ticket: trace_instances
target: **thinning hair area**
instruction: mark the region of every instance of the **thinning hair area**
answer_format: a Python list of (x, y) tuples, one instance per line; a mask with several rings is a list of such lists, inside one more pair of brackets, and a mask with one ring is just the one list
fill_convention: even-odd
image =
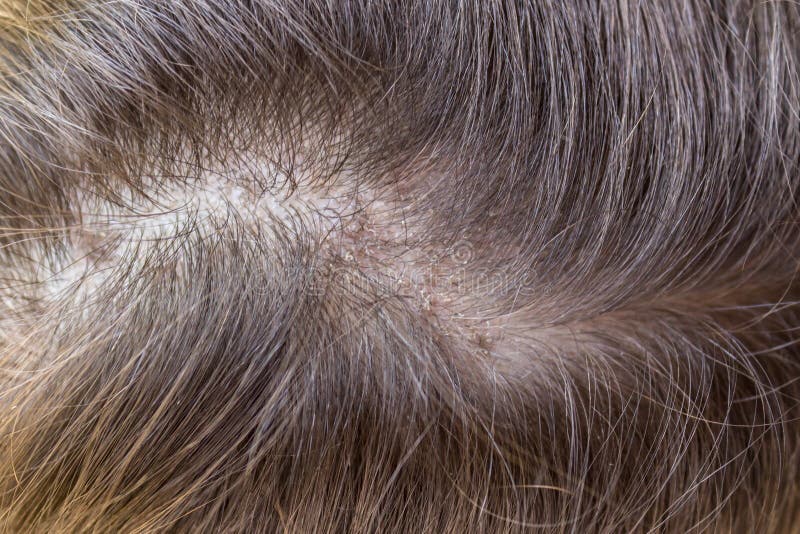
[(797, 3), (748, 0), (634, 2), (630, 1), (232, 0), (5, 0), (0, 6), (0, 529), (5, 532), (630, 532), (791, 532), (800, 530), (800, 261), (800, 8)]

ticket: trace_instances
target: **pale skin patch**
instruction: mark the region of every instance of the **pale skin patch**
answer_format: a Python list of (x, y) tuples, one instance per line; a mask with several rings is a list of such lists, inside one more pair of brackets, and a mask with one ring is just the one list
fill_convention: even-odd
[[(252, 162), (247, 172), (232, 172), (227, 168), (184, 170), (182, 180), (144, 180), (142, 190), (115, 190), (118, 198), (111, 202), (105, 194), (92, 194), (80, 188), (72, 202), (77, 209), (77, 223), (63, 230), (64, 253), (55, 258), (41, 257), (35, 262), (32, 289), (45, 310), (48, 302), (72, 300), (74, 310), (86, 309), (110, 277), (135, 270), (153, 249), (195, 237), (223, 233), (234, 218), (237, 224), (268, 230), (278, 226), (312, 234), (317, 242), (322, 266), (345, 269), (348, 278), (338, 290), (358, 294), (356, 284), (367, 284), (394, 298), (399, 298), (436, 325), (438, 331), (458, 350), (480, 357), (507, 361), (520, 359), (521, 346), (509, 332), (525, 328), (516, 318), (488, 319), (477, 312), (491, 298), (495, 283), (504, 283), (475, 268), (476, 242), (465, 234), (444, 244), (429, 231), (426, 211), (420, 207), (426, 181), (420, 178), (413, 187), (403, 180), (377, 189), (359, 182), (345, 170), (320, 183), (315, 176), (298, 173), (290, 177), (271, 166)], [(256, 171), (262, 179), (256, 181), (249, 176)]]

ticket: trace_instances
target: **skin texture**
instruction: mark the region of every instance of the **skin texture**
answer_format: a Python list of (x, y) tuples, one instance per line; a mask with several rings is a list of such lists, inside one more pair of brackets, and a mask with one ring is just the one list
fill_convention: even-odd
[(800, 154), (800, 8), (791, 2), (466, 2), (87, 1), (5, 1), (0, 7), (0, 520), (3, 531), (91, 532), (214, 531), (247, 532), (791, 532), (799, 529), (800, 385), (798, 285)]

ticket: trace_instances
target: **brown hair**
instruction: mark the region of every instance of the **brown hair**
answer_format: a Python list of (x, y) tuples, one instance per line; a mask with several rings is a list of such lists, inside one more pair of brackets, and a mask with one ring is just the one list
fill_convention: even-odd
[(573, 531), (784, 531), (797, 529), (800, 379), (798, 296), (800, 117), (800, 8), (793, 2), (534, 2), (180, 0), (9, 2), (0, 7), (0, 524), (8, 531), (338, 531), (356, 532)]

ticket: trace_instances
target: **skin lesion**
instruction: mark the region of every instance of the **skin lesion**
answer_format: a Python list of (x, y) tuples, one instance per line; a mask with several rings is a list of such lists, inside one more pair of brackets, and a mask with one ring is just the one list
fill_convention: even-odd
[(86, 305), (108, 281), (136, 275), (152, 251), (176, 250), (212, 236), (224, 239), (260, 239), (268, 249), (274, 239), (309, 241), (314, 251), (318, 283), (313, 291), (334, 291), (339, 299), (391, 299), (432, 325), (442, 338), (463, 352), (497, 357), (505, 326), (477, 315), (475, 303), (489, 298), (497, 283), (513, 283), (508, 280), (490, 280), (480, 258), (487, 254), (465, 229), (455, 231), (439, 222), (430, 190), (442, 184), (417, 172), (412, 180), (365, 180), (354, 171), (340, 168), (338, 174), (320, 168), (279, 166), (248, 155), (236, 155), (227, 161), (172, 169), (172, 173), (138, 179), (135, 187), (118, 187), (113, 195), (80, 188), (72, 200), (77, 222), (63, 233), (63, 252), (48, 271), (41, 274), (37, 288), (41, 299), (52, 303), (68, 298)]

